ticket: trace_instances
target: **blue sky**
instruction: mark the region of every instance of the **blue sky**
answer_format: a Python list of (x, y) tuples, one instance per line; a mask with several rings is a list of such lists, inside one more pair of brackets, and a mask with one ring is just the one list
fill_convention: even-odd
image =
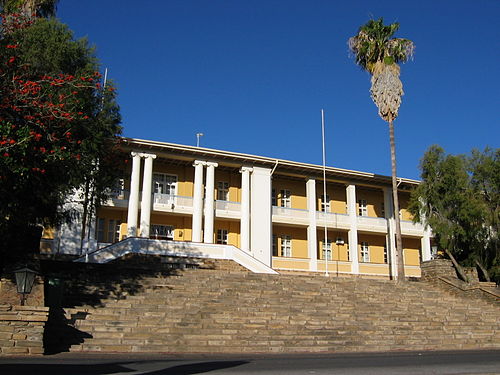
[(318, 164), (322, 163), (320, 110), (324, 108), (326, 116), (327, 165), (338, 167), (390, 175), (390, 159), (388, 131), (369, 95), (370, 77), (356, 66), (348, 51), (347, 42), (368, 19), (383, 17), (386, 22), (400, 22), (400, 29), (395, 36), (412, 39), (417, 46), (414, 59), (401, 67), (405, 94), (395, 126), (399, 177), (419, 178), (418, 162), (429, 145), (439, 144), (449, 153), (467, 153), (473, 148), (498, 147), (500, 137), (500, 27), (500, 0), (343, 1), (257, 0), (252, 1), (234, 0), (193, 1), (187, 0), (104, 0), (60, 0), (57, 16), (74, 31), (76, 37), (86, 37), (96, 48), (96, 54), (117, 85), (125, 136), (152, 140), (195, 145), (197, 132), (203, 132), (200, 146)]

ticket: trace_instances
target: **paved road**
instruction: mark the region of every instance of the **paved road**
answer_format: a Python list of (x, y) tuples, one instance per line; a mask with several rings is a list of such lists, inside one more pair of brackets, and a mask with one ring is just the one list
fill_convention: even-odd
[(190, 375), (207, 373), (211, 375), (224, 374), (247, 375), (251, 374), (268, 375), (287, 375), (310, 374), (319, 375), (330, 374), (349, 375), (380, 374), (387, 375), (444, 374), (449, 375), (482, 374), (500, 374), (500, 351), (462, 351), (458, 352), (408, 352), (367, 354), (291, 355), (261, 356), (257, 355), (202, 356), (150, 355), (123, 355), (88, 355), (64, 354), (34, 358), (0, 357), (0, 375), (103, 375), (107, 374), (120, 375)]

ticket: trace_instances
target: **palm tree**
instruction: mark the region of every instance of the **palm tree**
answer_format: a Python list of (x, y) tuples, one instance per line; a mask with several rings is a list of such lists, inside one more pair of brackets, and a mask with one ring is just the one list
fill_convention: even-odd
[(357, 64), (372, 75), (370, 92), (372, 99), (378, 108), (379, 116), (388, 123), (389, 127), (392, 173), (393, 214), (395, 219), (396, 229), (397, 282), (404, 282), (405, 278), (399, 211), (399, 206), (397, 190), (396, 165), (396, 159), (393, 122), (397, 116), (403, 93), (402, 83), (399, 78), (400, 70), (398, 63), (404, 63), (413, 55), (414, 45), (411, 40), (400, 38), (391, 38), (399, 28), (399, 23), (395, 23), (385, 26), (382, 18), (376, 20), (370, 20), (364, 25), (360, 27), (357, 35), (349, 39), (349, 47), (354, 56)]
[(19, 12), (24, 14), (30, 16), (34, 14), (39, 17), (46, 17), (55, 16), (56, 8), (57, 4), (59, 0), (0, 0), (0, 8), (2, 12), (9, 13), (14, 13)]

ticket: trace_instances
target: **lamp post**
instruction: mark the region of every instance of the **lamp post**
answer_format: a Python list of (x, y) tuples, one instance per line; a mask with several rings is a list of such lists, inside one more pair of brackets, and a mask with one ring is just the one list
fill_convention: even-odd
[(18, 293), (21, 294), (21, 306), (24, 306), (26, 298), (26, 295), (31, 293), (35, 278), (36, 272), (26, 267), (14, 271), (14, 273), (16, 278), (17, 290)]

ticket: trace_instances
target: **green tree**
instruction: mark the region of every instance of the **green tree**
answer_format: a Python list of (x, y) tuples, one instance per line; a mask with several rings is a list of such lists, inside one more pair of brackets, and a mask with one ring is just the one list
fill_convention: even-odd
[(0, 10), (5, 14), (22, 13), (30, 17), (34, 15), (41, 17), (47, 17), (55, 15), (56, 7), (59, 0), (0, 0)]
[(482, 153), (475, 149), (470, 156), (460, 155), (448, 155), (438, 146), (432, 146), (425, 154), (421, 162), (422, 181), (412, 194), (409, 208), (415, 219), (431, 227), (436, 240), (440, 248), (445, 251), (454, 264), (462, 278), (467, 281), (467, 276), (461, 266), (478, 266), (487, 280), (494, 278), (498, 280), (500, 261), (498, 245), (498, 235), (500, 208), (499, 192), (500, 186), (500, 151), (487, 149)]
[(398, 281), (402, 283), (405, 279), (404, 262), (401, 234), (401, 227), (399, 215), (399, 204), (397, 191), (396, 158), (393, 121), (396, 119), (403, 94), (402, 83), (399, 78), (400, 70), (398, 63), (404, 63), (413, 55), (414, 45), (411, 40), (399, 38), (391, 38), (399, 28), (399, 23), (384, 25), (382, 18), (375, 20), (370, 20), (364, 25), (360, 27), (357, 35), (349, 39), (349, 47), (355, 58), (356, 63), (371, 74), (371, 96), (378, 109), (379, 116), (389, 124), (392, 176), (393, 210), (396, 226), (396, 244)]
[(3, 14), (0, 35), (0, 194), (4, 203), (0, 206), (0, 233), (2, 239), (0, 256), (15, 255), (29, 246), (24, 240), (33, 236), (24, 235), (41, 225), (53, 225), (71, 217), (71, 213), (61, 210), (69, 195), (81, 186), (90, 188), (88, 204), (97, 203), (102, 196), (96, 193), (112, 185), (117, 176), (117, 150), (119, 146), (120, 116), (113, 86), (109, 83), (103, 88), (94, 53), (85, 40), (74, 40), (71, 31), (57, 20), (22, 15)]

